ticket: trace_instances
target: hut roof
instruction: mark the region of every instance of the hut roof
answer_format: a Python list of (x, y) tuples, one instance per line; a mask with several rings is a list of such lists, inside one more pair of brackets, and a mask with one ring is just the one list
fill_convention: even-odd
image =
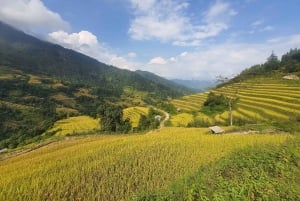
[(212, 126), (214, 127), (209, 127), (209, 128), (212, 132), (213, 133), (218, 134), (226, 132), (221, 128), (218, 126)]

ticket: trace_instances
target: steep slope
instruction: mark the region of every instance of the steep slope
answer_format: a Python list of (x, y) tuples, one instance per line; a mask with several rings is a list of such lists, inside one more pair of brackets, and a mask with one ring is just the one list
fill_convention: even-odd
[(13, 148), (17, 146), (27, 144), (40, 139), (42, 133), (49, 129), (56, 121), (70, 116), (87, 115), (97, 117), (97, 108), (107, 102), (125, 107), (137, 105), (154, 104), (158, 101), (162, 101), (168, 98), (183, 95), (182, 91), (161, 84), (148, 79), (134, 72), (119, 69), (113, 66), (109, 66), (89, 57), (74, 51), (37, 39), (1, 22), (0, 23), (0, 139), (0, 149), (6, 147)]
[(96, 60), (72, 50), (66, 49), (60, 46), (56, 45), (37, 39), (0, 22), (0, 65), (5, 66), (13, 67), (28, 73), (50, 76), (54, 76), (60, 79), (92, 85), (99, 84), (103, 90), (111, 89), (119, 89), (126, 85), (136, 88), (134, 89), (160, 94), (157, 96), (174, 96), (181, 94), (173, 88), (173, 89), (158, 84), (148, 79), (145, 82), (145, 77), (131, 71), (118, 69), (118, 68), (101, 63)]

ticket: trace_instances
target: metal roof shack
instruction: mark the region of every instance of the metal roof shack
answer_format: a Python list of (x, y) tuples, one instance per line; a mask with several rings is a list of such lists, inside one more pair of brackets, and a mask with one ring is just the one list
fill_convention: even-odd
[(209, 128), (213, 134), (221, 134), (225, 132), (223, 129), (218, 126), (212, 126), (214, 127), (209, 127)]

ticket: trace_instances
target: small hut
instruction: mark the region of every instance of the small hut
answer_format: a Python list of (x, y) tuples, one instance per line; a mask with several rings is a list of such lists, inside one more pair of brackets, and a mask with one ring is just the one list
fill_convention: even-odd
[(210, 131), (211, 129), (212, 134), (223, 134), (225, 131), (221, 128), (218, 126), (212, 126), (214, 127), (209, 127)]

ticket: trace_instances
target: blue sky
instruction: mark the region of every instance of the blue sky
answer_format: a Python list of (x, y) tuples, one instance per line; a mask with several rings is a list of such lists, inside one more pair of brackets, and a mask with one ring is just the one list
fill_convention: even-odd
[(0, 20), (12, 25), (24, 31), (49, 41), (83, 53), (95, 58), (104, 63), (131, 70), (147, 70), (168, 78), (193, 79), (213, 79), (218, 75), (230, 76), (238, 74), (242, 70), (255, 64), (263, 63), (273, 50), (279, 57), (291, 48), (300, 48), (300, 4), (299, 0), (158, 0), (19, 0), (0, 0)]

